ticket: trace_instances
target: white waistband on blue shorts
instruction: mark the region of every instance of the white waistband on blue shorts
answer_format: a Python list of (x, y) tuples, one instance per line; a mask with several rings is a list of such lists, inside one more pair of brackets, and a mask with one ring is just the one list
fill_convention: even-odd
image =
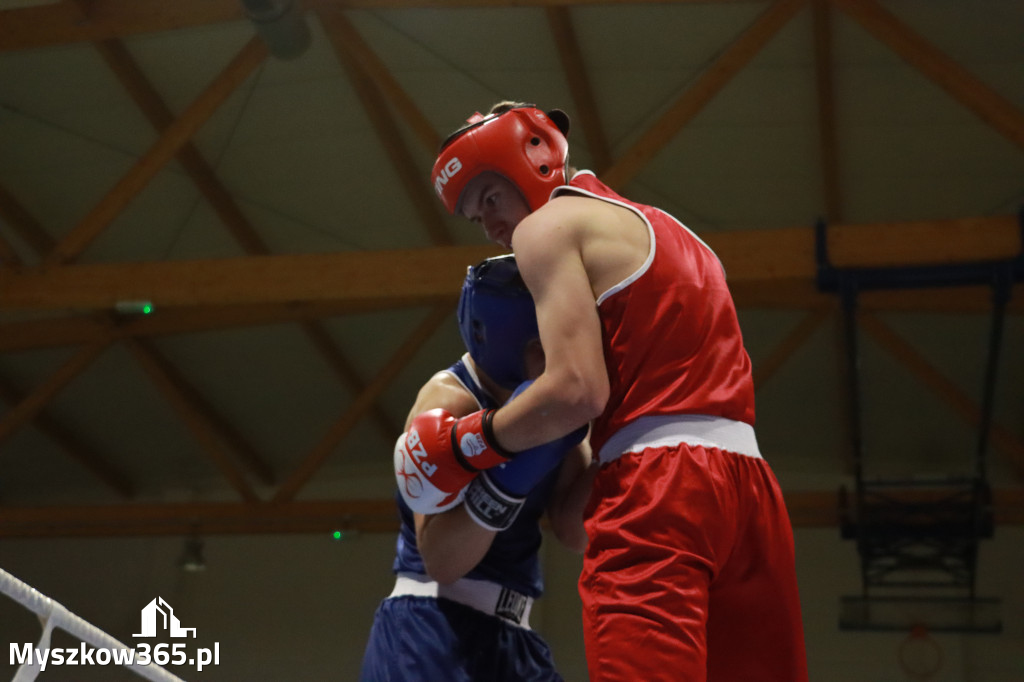
[(403, 596), (418, 596), (448, 599), (490, 615), (496, 616), (526, 629), (530, 629), (529, 616), (533, 602), (532, 598), (493, 582), (464, 578), (447, 585), (442, 585), (420, 574), (401, 572), (397, 574), (395, 586), (389, 598)]
[(599, 461), (603, 464), (616, 460), (623, 454), (629, 452), (639, 452), (647, 448), (670, 447), (685, 443), (694, 446), (710, 447), (742, 455), (760, 458), (761, 454), (758, 447), (753, 427), (749, 424), (724, 418), (704, 415), (668, 415), (642, 417), (628, 424), (612, 435), (600, 450)]

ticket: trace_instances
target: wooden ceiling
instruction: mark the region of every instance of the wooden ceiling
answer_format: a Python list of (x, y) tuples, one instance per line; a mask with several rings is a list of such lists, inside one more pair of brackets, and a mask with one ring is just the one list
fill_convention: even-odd
[[(1024, 204), (1024, 87), (999, 76), (1024, 67), (1024, 48), (1005, 38), (1007, 21), (1022, 16), (1010, 3), (970, 9), (972, 24), (955, 11), (902, 0), (810, 0), (671, 2), (308, 0), (300, 4), (314, 37), (308, 56), (275, 61), (235, 0), (0, 2), (0, 396), (9, 406), (0, 416), (0, 536), (32, 536), (212, 532), (305, 532), (334, 527), (392, 530), (395, 512), (386, 492), (388, 450), (418, 383), (457, 356), (451, 313), (466, 266), (498, 251), (442, 212), (425, 179), (437, 140), (463, 116), (489, 103), (464, 96), (521, 92), (530, 79), (572, 113), (579, 156), (609, 184), (674, 210), (716, 250), (726, 267), (752, 353), (768, 455), (783, 479), (795, 524), (834, 525), (838, 511), (835, 484), (849, 478), (842, 373), (832, 371), (843, 348), (827, 330), (840, 322), (837, 297), (819, 290), (816, 220), (825, 220), (828, 260), (837, 267), (942, 265), (1010, 260), (1023, 253), (1018, 204)], [(878, 352), (896, 362), (900, 379), (940, 404), (937, 412), (907, 422), (941, 434), (950, 413), (964, 438), (983, 418), (976, 384), (963, 377), (944, 330), (981, 330), (969, 366), (980, 365), (992, 298), (988, 286), (869, 291), (860, 297), (860, 326)], [(992, 444), (1000, 468), (996, 515), (1001, 522), (1024, 523), (1024, 392), (1024, 286), (1014, 284)], [(906, 90), (907, 73), (917, 79), (922, 110), (877, 107), (895, 120), (859, 122), (856, 102)], [(911, 410), (898, 390), (871, 398), (879, 417)], [(670, 39), (711, 49), (663, 65)], [(648, 37), (615, 33), (653, 18), (677, 21)], [(96, 102), (64, 101), (63, 87), (81, 82)], [(117, 426), (110, 413), (157, 426), (150, 442), (136, 425)], [(917, 157), (923, 166), (902, 177), (890, 159)], [(619, 43), (636, 45), (622, 67), (607, 57)], [(915, 147), (918, 128), (950, 137)], [(697, 192), (703, 168), (723, 187)], [(309, 112), (334, 98), (344, 101), (330, 116)], [(86, 148), (69, 168), (62, 154), (79, 142)], [(943, 38), (966, 36), (943, 49), (915, 21)], [(804, 149), (808, 167), (793, 168), (792, 147)], [(501, 34), (531, 52), (500, 50)], [(926, 176), (935, 167), (961, 194)], [(873, 86), (867, 97), (854, 89), (858, 74)], [(926, 106), (939, 91), (951, 112)], [(806, 99), (808, 112), (773, 111)], [(812, 414), (813, 447), (799, 427)], [(254, 392), (234, 384), (251, 369)], [(153, 315), (135, 315), (136, 302), (152, 303)], [(917, 455), (908, 467), (943, 465)], [(784, 156), (769, 157), (775, 130)], [(340, 204), (314, 205), (336, 194)]]

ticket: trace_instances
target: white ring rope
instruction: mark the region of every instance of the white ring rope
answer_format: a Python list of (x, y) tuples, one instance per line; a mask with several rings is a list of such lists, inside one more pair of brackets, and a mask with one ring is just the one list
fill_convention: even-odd
[[(48, 650), (52, 630), (59, 627), (84, 642), (97, 648), (127, 650), (127, 646), (95, 626), (69, 611), (63, 606), (0, 568), (0, 591), (29, 610), (40, 616), (44, 629), (37, 650)], [(158, 665), (152, 664), (143, 666), (133, 662), (124, 665), (140, 676), (154, 682), (185, 682)], [(21, 665), (11, 682), (32, 682), (39, 673), (39, 664), (34, 660)]]

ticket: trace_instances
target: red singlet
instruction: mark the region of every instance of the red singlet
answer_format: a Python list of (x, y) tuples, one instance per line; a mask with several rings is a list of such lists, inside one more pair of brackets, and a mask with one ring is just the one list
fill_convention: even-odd
[(688, 229), (664, 211), (625, 200), (584, 171), (553, 193), (588, 196), (632, 209), (647, 224), (651, 246), (647, 261), (635, 273), (599, 298), (598, 307), (611, 390), (606, 410), (594, 423), (590, 441), (602, 464), (585, 517), (589, 541), (580, 582), (590, 682), (705, 682), (806, 682), (807, 674), (791, 526), (777, 481), (759, 452), (754, 434), (754, 393), (750, 365), (722, 268), (715, 254)]

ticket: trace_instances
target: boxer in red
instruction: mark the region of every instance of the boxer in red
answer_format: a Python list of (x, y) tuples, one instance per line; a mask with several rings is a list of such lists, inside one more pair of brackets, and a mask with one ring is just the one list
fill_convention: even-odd
[(421, 467), (442, 495), (454, 493), (479, 471), (515, 457), (516, 453), (565, 435), (592, 420), (591, 447), (601, 463), (585, 518), (588, 542), (580, 584), (590, 681), (806, 682), (807, 672), (791, 527), (777, 480), (759, 451), (754, 430), (754, 395), (750, 364), (720, 261), (701, 240), (667, 212), (620, 197), (589, 172), (577, 172), (568, 165), (568, 118), (561, 112), (545, 112), (531, 105), (502, 103), (485, 116), (477, 114), (445, 142), (433, 170), (434, 187), (448, 210), (480, 224), (491, 240), (512, 249), (535, 302), (541, 341), (547, 360), (544, 372), (512, 403), (441, 423), (426, 415), (419, 427), (427, 448)]

